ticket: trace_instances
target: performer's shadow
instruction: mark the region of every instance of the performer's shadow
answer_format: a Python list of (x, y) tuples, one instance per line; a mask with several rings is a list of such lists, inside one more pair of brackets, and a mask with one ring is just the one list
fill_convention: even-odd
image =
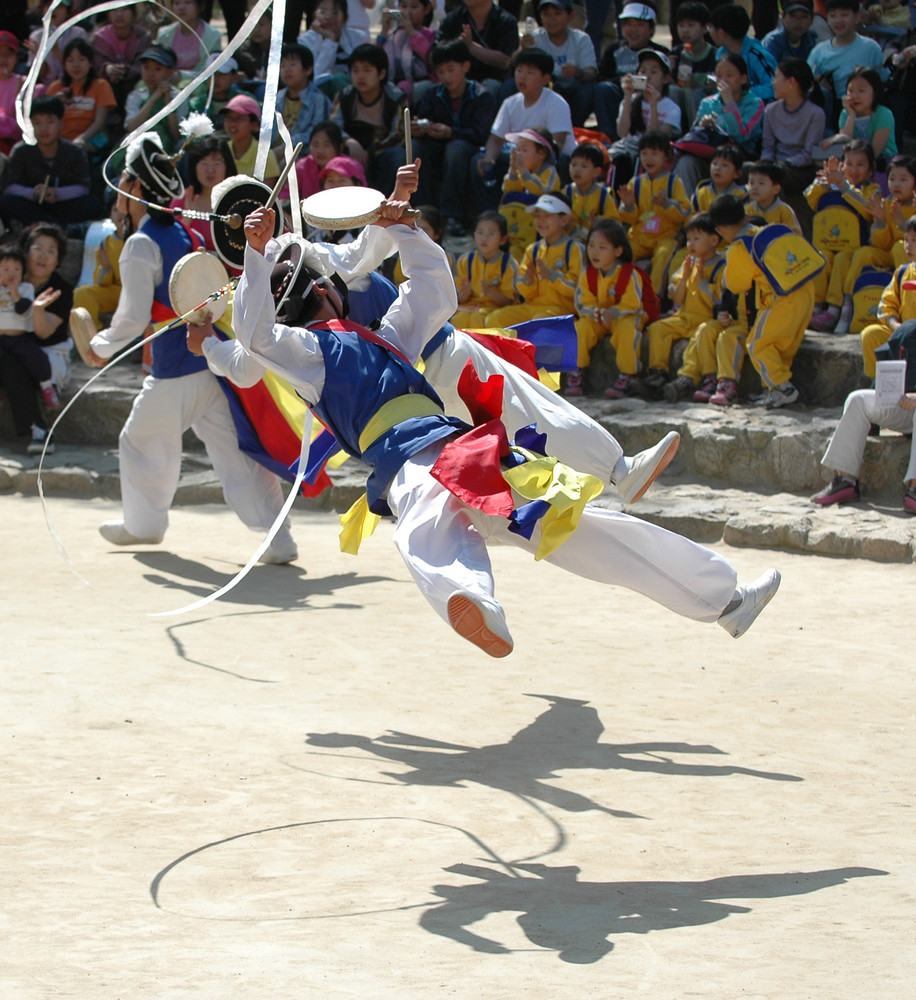
[(516, 863), (508, 872), (489, 867), (458, 864), (445, 870), (477, 880), (470, 884), (433, 886), (433, 891), (443, 901), (425, 911), (418, 922), (424, 929), (485, 953), (498, 954), (517, 950), (470, 930), (470, 926), (493, 914), (518, 912), (517, 923), (530, 942), (539, 948), (555, 951), (562, 961), (580, 964), (596, 963), (615, 947), (611, 938), (627, 933), (636, 934), (712, 923), (752, 909), (729, 900), (766, 899), (805, 894), (841, 884), (852, 878), (889, 874), (885, 871), (866, 868), (852, 868), (807, 872), (738, 875), (693, 882), (579, 882), (579, 867)]
[(337, 749), (353, 747), (406, 766), (408, 771), (383, 773), (406, 785), (462, 786), (471, 782), (533, 799), (570, 812), (597, 810), (623, 818), (639, 818), (635, 814), (605, 807), (586, 796), (550, 783), (562, 771), (577, 769), (610, 770), (618, 769), (682, 776), (722, 777), (736, 774), (773, 781), (801, 781), (800, 777), (788, 774), (760, 771), (735, 765), (678, 761), (676, 755), (725, 755), (715, 746), (668, 742), (617, 744), (599, 742), (604, 729), (596, 710), (583, 700), (543, 695), (531, 695), (549, 701), (550, 707), (506, 743), (475, 747), (444, 742), (427, 737), (395, 732), (377, 738), (341, 733), (308, 733), (307, 742), (310, 746)]
[[(257, 565), (226, 597), (225, 604), (252, 605), (281, 609), (306, 608), (315, 597), (326, 597), (356, 586), (385, 582), (390, 578), (352, 573), (345, 573), (316, 578), (308, 577), (306, 569), (295, 564), (280, 566)], [(224, 586), (241, 567), (233, 567), (231, 571), (224, 573), (204, 563), (164, 551), (136, 552), (133, 557), (151, 571), (144, 574), (144, 579), (166, 590), (175, 590), (194, 597), (201, 598)], [(333, 606), (337, 608), (359, 607), (356, 603), (340, 602)]]

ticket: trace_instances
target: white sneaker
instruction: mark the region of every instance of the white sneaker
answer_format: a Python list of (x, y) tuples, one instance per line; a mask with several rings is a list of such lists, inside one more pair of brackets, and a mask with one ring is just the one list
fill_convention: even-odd
[(143, 538), (135, 536), (126, 529), (123, 521), (109, 521), (101, 524), (98, 529), (103, 538), (112, 544), (121, 546), (134, 545), (155, 545), (162, 542), (163, 536)]
[(455, 592), (448, 600), (447, 607), (449, 622), (457, 633), (480, 648), (489, 655), (496, 658), (508, 656), (515, 646), (502, 617), (462, 592)]
[(259, 558), (259, 562), (263, 564), (280, 565), (289, 563), (298, 558), (297, 546), (288, 528), (284, 528), (279, 531), (263, 554)]
[(737, 592), (741, 598), (740, 603), (732, 610), (721, 615), (717, 621), (732, 637), (737, 638), (743, 635), (750, 627), (763, 609), (773, 597), (778, 589), (781, 581), (781, 574), (776, 569), (769, 569), (756, 580), (747, 585), (739, 585)]
[(671, 462), (679, 447), (680, 435), (673, 431), (667, 434), (654, 446), (626, 460), (628, 464), (628, 473), (615, 483), (617, 491), (626, 503), (635, 503), (642, 497), (657, 477)]
[(41, 455), (44, 450), (46, 454), (53, 454), (56, 446), (50, 442), (45, 450), (45, 443), (47, 436), (47, 431), (43, 429), (33, 425), (31, 431), (31, 439), (27, 446), (27, 454), (32, 455)]

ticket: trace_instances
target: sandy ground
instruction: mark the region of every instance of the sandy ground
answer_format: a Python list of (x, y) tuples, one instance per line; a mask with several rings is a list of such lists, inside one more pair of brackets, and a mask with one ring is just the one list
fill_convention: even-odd
[(257, 568), (230, 598), (190, 616), (156, 620), (145, 613), (178, 607), (229, 578), (257, 541), (223, 508), (179, 508), (163, 547), (113, 551), (96, 535), (96, 524), (117, 511), (112, 503), (51, 498), (50, 509), (74, 563), (93, 586), (80, 585), (51, 543), (36, 499), (7, 494), (2, 500), (5, 591), (3, 628), (2, 995), (13, 1000), (64, 998), (462, 998), (570, 997), (887, 999), (908, 993), (914, 978), (913, 678), (903, 646), (914, 568), (725, 548), (746, 578), (775, 563), (785, 577), (778, 597), (747, 636), (736, 642), (717, 627), (686, 622), (636, 596), (579, 581), (510, 549), (493, 554), (517, 646), (510, 658), (494, 662), (447, 630), (415, 591), (383, 525), (358, 559), (338, 554), (332, 516), (298, 514), (299, 566)]

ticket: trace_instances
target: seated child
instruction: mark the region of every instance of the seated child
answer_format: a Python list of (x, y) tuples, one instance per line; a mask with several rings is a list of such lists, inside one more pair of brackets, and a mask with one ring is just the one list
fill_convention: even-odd
[(762, 39), (762, 45), (778, 62), (786, 58), (806, 59), (818, 41), (817, 35), (812, 29), (814, 10), (813, 0), (785, 0), (781, 5), (782, 9), (780, 24)]
[[(667, 399), (671, 393), (667, 385), (673, 386), (675, 400), (688, 387), (696, 388), (694, 373), (703, 380), (703, 388), (712, 395), (715, 385), (714, 348), (716, 336), (723, 326), (715, 318), (720, 311), (725, 258), (717, 251), (721, 239), (707, 212), (690, 217), (685, 227), (688, 255), (683, 264), (674, 274), (670, 283), (669, 294), (676, 311), (673, 315), (662, 318), (650, 324), (647, 329), (649, 347), (648, 370), (643, 382), (649, 393), (658, 396), (664, 391)], [(675, 381), (667, 382), (673, 341), (690, 338), (684, 362)], [(703, 353), (699, 353), (698, 341), (702, 341)], [(707, 334), (706, 327), (714, 324), (714, 329)]]
[(745, 62), (751, 90), (766, 103), (773, 99), (772, 79), (776, 66), (776, 60), (763, 46), (758, 39), (750, 37), (748, 33), (752, 21), (746, 9), (737, 3), (725, 3), (717, 6), (711, 13), (709, 29), (712, 40), (718, 47), (716, 55), (719, 60), (728, 52), (740, 56)]
[[(214, 128), (222, 130), (223, 126), (223, 114), (226, 104), (235, 96), (246, 92), (236, 83), (240, 76), (237, 61), (231, 57), (212, 73), (213, 89), (211, 95), (208, 87), (198, 87), (189, 100), (189, 110), (206, 114), (214, 124)], [(219, 54), (210, 55), (210, 66), (220, 58)]]
[(868, 325), (861, 333), (861, 339), (865, 376), (874, 379), (876, 371), (876, 352), (902, 324), (916, 320), (916, 289), (907, 288), (905, 284), (916, 281), (916, 215), (905, 222), (904, 231), (904, 242), (907, 261), (897, 267), (892, 280), (884, 290), (877, 312), (876, 323)]
[[(246, 94), (238, 94), (225, 105), (223, 116), (224, 129), (229, 141), (229, 149), (233, 159), (237, 173), (254, 177), (258, 147), (257, 139), (260, 127), (261, 115), (261, 107), (254, 98)], [(271, 188), (281, 172), (273, 150), (269, 150), (263, 180)]]
[(591, 227), (598, 218), (618, 218), (617, 206), (612, 191), (600, 180), (606, 175), (608, 166), (606, 155), (599, 146), (589, 143), (580, 143), (571, 156), (569, 163), (569, 174), (572, 181), (561, 190), (572, 206), (573, 224), (573, 235), (584, 242)]
[(367, 34), (348, 25), (348, 0), (319, 0), (318, 4), (309, 4), (306, 14), (307, 30), (296, 39), (298, 43), (307, 47), (313, 52), (315, 83), (332, 101), (338, 92), (350, 83), (350, 57), (357, 47), (367, 42)]
[[(442, 248), (445, 253), (452, 275), (455, 271), (455, 260), (453, 254), (443, 246), (444, 229), (443, 216), (434, 205), (420, 205), (416, 210), (420, 213), (416, 225), (429, 236), (432, 241)], [(400, 285), (406, 280), (406, 276), (402, 268), (399, 256), (393, 257), (394, 265), (392, 280), (396, 285)]]
[(521, 260), (527, 247), (536, 237), (533, 216), (527, 209), (537, 201), (541, 194), (558, 191), (560, 187), (559, 176), (554, 165), (554, 149), (550, 136), (531, 128), (517, 133), (509, 133), (505, 138), (515, 145), (510, 154), (509, 168), (503, 180), (503, 194), (498, 211), (507, 219), (510, 251), (517, 260)]
[(764, 224), (782, 224), (801, 233), (801, 228), (793, 209), (780, 199), (784, 174), (782, 167), (771, 161), (761, 161), (746, 165), (748, 198), (745, 207), (747, 216), (752, 219), (762, 219)]
[(702, 181), (697, 185), (691, 200), (691, 207), (695, 213), (707, 212), (713, 200), (720, 194), (733, 194), (743, 200), (747, 197), (747, 190), (743, 183), (743, 155), (739, 147), (733, 144), (726, 144), (716, 150), (710, 162), (710, 178)]
[(68, 43), (63, 52), (63, 71), (61, 80), (54, 82), (47, 90), (48, 96), (60, 96), (64, 104), (64, 115), (61, 125), (61, 136), (90, 152), (101, 149), (109, 142), (104, 130), (108, 113), (116, 108), (116, 99), (109, 83), (96, 75), (93, 63), (94, 51), (86, 39), (77, 38)]
[(329, 117), (331, 104), (326, 95), (320, 91), (312, 80), (314, 60), (311, 50), (305, 46), (297, 44), (286, 44), (281, 48), (280, 79), (283, 88), (277, 93), (276, 109), (281, 114), (294, 148), (300, 142), (308, 144), (315, 125)]
[[(349, 156), (341, 155), (331, 159), (321, 171), (319, 176), (320, 190), (351, 186), (366, 186), (366, 177), (361, 163)], [(359, 233), (360, 229), (344, 230), (328, 230), (310, 229), (306, 234), (309, 241), (342, 244), (352, 242)]]
[(96, 28), (91, 38), (96, 74), (110, 84), (119, 108), (123, 111), (127, 96), (140, 78), (140, 54), (148, 48), (152, 40), (150, 33), (142, 26), (136, 23), (136, 6), (129, 3), (107, 13), (107, 23)]
[(488, 315), (485, 326), (503, 328), (532, 319), (573, 313), (577, 280), (585, 265), (585, 257), (582, 245), (568, 234), (568, 229), (571, 219), (571, 207), (559, 193), (542, 195), (528, 210), (533, 213), (538, 239), (527, 248), (520, 269), (516, 291), (523, 301), (498, 308)]
[[(140, 55), (140, 80), (128, 95), (125, 105), (125, 127), (130, 133), (155, 116), (177, 95), (178, 91), (171, 83), (176, 67), (176, 57), (172, 51), (154, 43)], [(183, 118), (188, 105), (184, 105), (157, 122), (153, 130), (157, 133), (166, 152), (175, 152), (180, 141), (179, 118)]]
[(880, 170), (898, 152), (895, 134), (895, 120), (891, 110), (880, 104), (884, 89), (878, 70), (859, 66), (849, 75), (839, 117), (839, 132), (821, 141), (823, 148), (827, 149), (834, 144), (848, 142), (852, 139), (864, 140), (870, 143)]
[(643, 274), (633, 266), (633, 257), (624, 226), (616, 220), (598, 219), (590, 231), (587, 246), (588, 266), (579, 277), (575, 293), (575, 309), (579, 317), (575, 323), (578, 342), (578, 371), (568, 376), (566, 394), (570, 396), (582, 395), (582, 369), (588, 366), (592, 350), (601, 338), (609, 335), (615, 351), (618, 376), (614, 384), (604, 391), (608, 398), (617, 399), (642, 393), (643, 387), (639, 377), (643, 331), (647, 316), (643, 306)]
[(651, 132), (659, 133), (670, 139), (681, 134), (682, 118), (680, 107), (668, 96), (670, 82), (670, 70), (666, 56), (650, 49), (639, 52), (639, 62), (636, 75), (626, 74), (621, 81), (623, 96), (617, 119), (617, 134), (621, 137), (609, 149), (615, 172), (614, 181), (617, 188), (632, 177), (638, 154), (640, 137)]
[(757, 312), (747, 342), (747, 352), (764, 385), (765, 392), (754, 401), (770, 409), (792, 404), (800, 394), (791, 381), (791, 364), (804, 336), (814, 305), (814, 285), (811, 279), (823, 260), (814, 248), (798, 234), (787, 233), (795, 241), (792, 252), (797, 262), (791, 273), (779, 275), (784, 284), (780, 285), (773, 270), (757, 249), (757, 240), (771, 228), (766, 225), (752, 238), (744, 208), (738, 199), (730, 195), (723, 195), (714, 200), (709, 215), (720, 234), (729, 241), (723, 286), (736, 295), (754, 289)]
[(160, 29), (156, 37), (156, 43), (175, 53), (179, 86), (183, 86), (199, 74), (207, 64), (209, 54), (220, 52), (222, 36), (220, 30), (202, 18), (204, 0), (172, 0), (171, 7), (175, 22)]
[(392, 16), (392, 11), (385, 7), (382, 12), (381, 31), (376, 42), (385, 49), (391, 69), (390, 80), (410, 98), (413, 94), (415, 82), (430, 79), (429, 55), (436, 38), (436, 31), (430, 26), (433, 14), (433, 0), (399, 0), (396, 17)]
[(911, 27), (911, 16), (909, 6), (905, 0), (868, 0), (863, 16), (863, 22), (870, 25), (897, 28), (908, 32)]
[(6, 355), (15, 355), (34, 381), (38, 383), (43, 400), (49, 409), (59, 409), (60, 403), (51, 378), (51, 369), (48, 357), (30, 332), (33, 328), (32, 324), (33, 286), (23, 280), (26, 259), (18, 249), (6, 245), (0, 247), (0, 361)]
[(343, 136), (339, 126), (331, 121), (323, 121), (314, 126), (308, 145), (309, 151), (307, 156), (298, 158), (295, 168), (300, 199), (304, 199), (321, 190), (320, 174), (333, 158), (341, 156), (344, 149)]
[(454, 324), (463, 328), (484, 328), (487, 318), (495, 309), (512, 304), (516, 298), (515, 289), (519, 279), (518, 265), (508, 249), (508, 227), (505, 217), (497, 212), (488, 211), (480, 214), (477, 219), (474, 232), (475, 249), (459, 258), (455, 270), (455, 281), (458, 294), (458, 310), (452, 318)]
[(648, 257), (651, 261), (651, 279), (656, 291), (664, 287), (664, 274), (677, 244), (677, 240), (689, 211), (689, 204), (681, 181), (669, 171), (672, 152), (670, 142), (662, 133), (649, 131), (642, 136), (639, 143), (639, 158), (642, 172), (619, 191), (620, 200), (619, 215), (621, 221), (629, 226), (628, 235), (629, 244), (636, 261)]
[[(868, 242), (872, 219), (871, 202), (880, 191), (873, 181), (874, 155), (870, 145), (862, 140), (852, 140), (845, 148), (842, 161), (831, 158), (805, 193), (814, 214), (812, 241), (827, 261), (826, 266), (814, 280), (816, 295), (815, 312), (809, 328), (816, 331), (832, 331), (837, 325), (844, 302), (844, 289), (855, 251)], [(844, 322), (848, 331), (853, 299), (850, 293), (849, 312)]]
[(677, 6), (675, 13), (677, 44), (672, 48), (671, 65), (676, 68), (676, 87), (672, 87), (671, 97), (683, 103), (688, 121), (694, 120), (701, 100), (709, 91), (709, 76), (714, 73), (716, 64), (715, 48), (711, 45), (706, 33), (710, 14), (706, 4), (692, 0), (686, 0)]
[(12, 148), (23, 136), (16, 117), (15, 100), (25, 80), (23, 76), (14, 73), (19, 51), (19, 41), (10, 31), (0, 31), (0, 154), (9, 154)]
[(106, 236), (96, 250), (96, 264), (91, 284), (77, 286), (73, 293), (73, 306), (84, 308), (89, 312), (96, 329), (102, 329), (101, 316), (105, 314), (113, 314), (117, 308), (121, 289), (121, 281), (119, 261), (124, 242), (123, 223), (125, 214), (113, 206), (110, 217), (118, 227)]

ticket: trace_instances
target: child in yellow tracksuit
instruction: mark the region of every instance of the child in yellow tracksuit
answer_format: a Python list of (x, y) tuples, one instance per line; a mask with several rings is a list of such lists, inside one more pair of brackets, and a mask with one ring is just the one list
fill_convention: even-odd
[(904, 229), (904, 244), (908, 262), (896, 268), (893, 278), (884, 291), (878, 308), (877, 323), (868, 326), (861, 332), (861, 338), (865, 375), (873, 379), (876, 375), (876, 350), (889, 340), (894, 331), (901, 323), (916, 319), (916, 290), (904, 287), (905, 283), (916, 282), (916, 215), (907, 220)]
[(100, 315), (114, 313), (119, 302), (121, 287), (119, 260), (124, 244), (124, 239), (120, 228), (106, 236), (96, 251), (96, 265), (93, 275), (93, 284), (76, 286), (73, 295), (73, 306), (85, 308), (89, 313), (97, 330), (101, 328)]
[(593, 223), (599, 218), (618, 219), (617, 205), (612, 191), (601, 182), (607, 171), (605, 155), (598, 146), (582, 142), (570, 156), (569, 167), (570, 183), (561, 190), (570, 202), (573, 216), (573, 235), (584, 242)]
[(781, 166), (773, 161), (763, 160), (746, 165), (748, 199), (745, 206), (747, 217), (754, 219), (763, 219), (765, 224), (783, 224), (801, 234), (801, 228), (793, 209), (779, 198), (784, 178), (784, 172)]
[[(647, 330), (649, 345), (648, 370), (643, 384), (651, 394), (660, 395), (663, 391), (668, 399), (672, 391), (667, 389), (667, 385), (677, 383), (674, 400), (680, 395), (681, 389), (694, 388), (696, 383), (683, 371), (670, 384), (667, 379), (672, 345), (675, 340), (689, 338), (692, 344), (707, 324), (716, 324), (717, 332), (722, 326), (715, 319), (721, 305), (722, 287), (725, 259), (718, 251), (720, 238), (707, 213), (699, 213), (691, 218), (685, 227), (688, 254), (682, 266), (673, 276), (669, 290), (671, 300), (677, 309), (674, 314), (651, 323)], [(697, 355), (695, 346), (691, 355)]]
[(731, 241), (727, 254), (723, 285), (736, 294), (755, 289), (757, 313), (747, 341), (748, 354), (767, 391), (756, 401), (770, 409), (790, 404), (798, 399), (798, 391), (791, 381), (791, 364), (802, 340), (814, 306), (814, 285), (810, 278), (823, 264), (823, 259), (812, 246), (799, 235), (788, 234), (797, 242), (793, 250), (791, 267), (796, 275), (792, 289), (782, 294), (757, 253), (761, 236), (789, 232), (783, 227), (764, 226), (756, 235), (746, 232), (747, 222), (740, 200), (725, 194), (714, 201), (710, 210), (712, 221), (723, 236)]
[(528, 247), (519, 270), (519, 278), (515, 289), (522, 302), (496, 309), (487, 316), (485, 326), (503, 328), (533, 319), (574, 313), (574, 299), (577, 280), (584, 267), (585, 258), (582, 245), (567, 233), (571, 217), (569, 204), (559, 194), (544, 194), (529, 209), (534, 216), (536, 230), (541, 238)]
[(508, 229), (506, 219), (496, 211), (487, 211), (477, 217), (474, 233), (475, 250), (460, 257), (455, 268), (455, 278), (459, 307), (452, 319), (453, 324), (466, 328), (483, 328), (487, 317), (498, 308), (512, 304), (516, 298), (515, 288), (519, 278), (518, 265), (508, 249)]
[(589, 265), (579, 278), (575, 294), (576, 324), (579, 372), (568, 377), (567, 395), (581, 395), (581, 369), (588, 365), (592, 350), (599, 340), (609, 335), (616, 354), (616, 362), (619, 374), (615, 384), (605, 390), (606, 397), (617, 399), (643, 392), (643, 388), (638, 376), (644, 325), (647, 318), (643, 305), (642, 275), (633, 266), (633, 256), (623, 224), (614, 220), (602, 219), (596, 221), (590, 232), (586, 249)]
[(542, 194), (559, 191), (560, 185), (559, 176), (553, 164), (553, 145), (550, 136), (535, 129), (526, 129), (521, 132), (507, 134), (506, 140), (516, 144), (511, 153), (509, 169), (504, 178), (499, 211), (507, 218), (510, 250), (516, 260), (521, 260), (525, 250), (535, 239), (537, 235), (531, 214), (528, 210)]
[(805, 192), (806, 200), (814, 212), (812, 242), (824, 257), (828, 265), (814, 278), (816, 306), (809, 328), (816, 331), (830, 331), (839, 325), (838, 333), (848, 331), (852, 308), (851, 294), (844, 323), (838, 324), (844, 303), (844, 287), (856, 250), (868, 243), (872, 219), (871, 202), (880, 190), (871, 180), (874, 170), (874, 153), (870, 144), (863, 140), (853, 140), (846, 145), (841, 162), (832, 156)]
[(672, 152), (669, 140), (661, 132), (649, 131), (642, 135), (639, 141), (639, 159), (643, 173), (632, 179), (619, 192), (620, 199), (619, 216), (621, 221), (629, 226), (628, 237), (635, 260), (651, 258), (651, 279), (657, 293), (663, 290), (666, 270), (677, 246), (677, 239), (690, 210), (688, 201), (681, 180), (669, 171)]

